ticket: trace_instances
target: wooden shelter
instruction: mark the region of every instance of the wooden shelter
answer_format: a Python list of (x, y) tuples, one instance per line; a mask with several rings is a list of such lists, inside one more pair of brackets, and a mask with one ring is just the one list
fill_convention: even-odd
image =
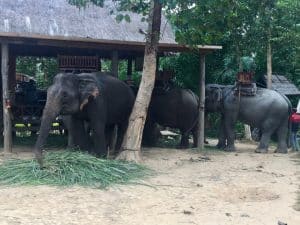
[[(1, 69), (2, 79), (3, 102), (4, 140), (4, 152), (11, 152), (12, 148), (11, 129), (10, 101), (11, 95), (14, 91), (16, 81), (15, 80), (16, 56), (32, 56), (55, 57), (59, 55), (90, 56), (95, 56), (112, 59), (112, 72), (117, 75), (119, 58), (128, 60), (128, 73), (131, 73), (132, 60), (144, 55), (146, 23), (141, 21), (141, 16), (134, 13), (128, 12), (131, 22), (123, 21), (119, 23), (115, 20), (115, 15), (111, 15), (110, 12), (115, 6), (113, 3), (109, 3), (103, 8), (90, 5), (83, 10), (71, 5), (65, 0), (38, 1), (34, 0), (0, 0), (0, 7), (1, 11), (0, 18)], [(177, 44), (171, 26), (163, 16), (161, 26), (161, 37), (159, 47), (159, 55), (163, 55), (167, 52), (176, 52), (191, 51), (189, 47)], [(199, 51), (201, 64), (201, 90), (200, 113), (201, 121), (204, 121), (204, 97), (205, 65), (205, 54), (221, 48), (221, 46), (199, 46), (197, 50)], [(204, 135), (203, 137), (204, 124), (201, 123), (200, 141), (203, 147)]]
[[(300, 92), (298, 88), (295, 84), (294, 84), (288, 79), (283, 75), (272, 74), (272, 78), (271, 80), (272, 86), (271, 84), (272, 89), (278, 91), (278, 92), (287, 96), (300, 96)], [(263, 80), (262, 82), (262, 86), (265, 87), (267, 86), (267, 75), (265, 75)]]

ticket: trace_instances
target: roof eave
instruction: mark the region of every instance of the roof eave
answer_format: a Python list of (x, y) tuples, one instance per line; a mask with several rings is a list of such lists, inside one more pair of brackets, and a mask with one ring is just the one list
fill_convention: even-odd
[[(71, 42), (86, 43), (104, 45), (111, 45), (120, 46), (124, 45), (137, 47), (143, 49), (145, 45), (145, 42), (130, 41), (110, 40), (98, 39), (86, 38), (66, 36), (49, 36), (37, 34), (27, 34), (21, 33), (23, 34), (8, 32), (0, 32), (0, 41), (6, 41), (9, 43), (23, 43), (27, 41), (30, 43), (35, 42), (40, 45), (47, 45), (47, 42), (43, 43), (42, 41), (49, 41), (56, 42), (54, 41), (63, 42)], [(197, 50), (201, 52), (209, 52), (222, 49), (222, 46), (207, 45), (203, 45), (191, 46), (174, 43), (167, 43), (161, 42), (163, 43), (159, 43), (159, 51), (174, 52), (183, 52)]]

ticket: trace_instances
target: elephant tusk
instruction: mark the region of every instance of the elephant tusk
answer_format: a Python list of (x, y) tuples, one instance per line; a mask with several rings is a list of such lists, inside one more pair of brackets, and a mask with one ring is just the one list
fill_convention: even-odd
[(88, 102), (88, 98), (87, 100), (86, 98), (80, 106), (80, 111), (82, 111), (84, 107)]

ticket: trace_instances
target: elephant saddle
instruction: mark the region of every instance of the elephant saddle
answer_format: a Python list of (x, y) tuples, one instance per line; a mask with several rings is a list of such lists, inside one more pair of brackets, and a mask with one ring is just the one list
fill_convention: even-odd
[(235, 90), (234, 88), (235, 94), (235, 95), (246, 96), (255, 96), (257, 91), (257, 87), (255, 82), (249, 84), (245, 84), (237, 83), (235, 86)]

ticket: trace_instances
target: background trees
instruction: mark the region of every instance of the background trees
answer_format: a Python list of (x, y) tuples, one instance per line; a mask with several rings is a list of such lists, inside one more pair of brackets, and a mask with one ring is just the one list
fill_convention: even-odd
[[(218, 44), (223, 46), (223, 50), (216, 52), (212, 55), (208, 56), (207, 63), (207, 82), (229, 83), (233, 83), (237, 71), (239, 67), (240, 57), (246, 55), (254, 57), (257, 66), (256, 73), (257, 80), (266, 74), (267, 48), (269, 40), (272, 46), (273, 72), (286, 75), (298, 85), (300, 80), (299, 76), (300, 38), (299, 40), (300, 28), (300, 3), (296, 0), (225, 0), (209, 0), (207, 1), (189, 1), (194, 3), (175, 13), (168, 14), (176, 33), (177, 40), (182, 43), (197, 44), (201, 43), (210, 44)], [(195, 58), (197, 56), (182, 54), (169, 61), (168, 66), (174, 65), (177, 83), (195, 90), (198, 82), (189, 82), (193, 79), (197, 79), (196, 73), (198, 69)], [(184, 69), (185, 61), (189, 61), (193, 68)]]

